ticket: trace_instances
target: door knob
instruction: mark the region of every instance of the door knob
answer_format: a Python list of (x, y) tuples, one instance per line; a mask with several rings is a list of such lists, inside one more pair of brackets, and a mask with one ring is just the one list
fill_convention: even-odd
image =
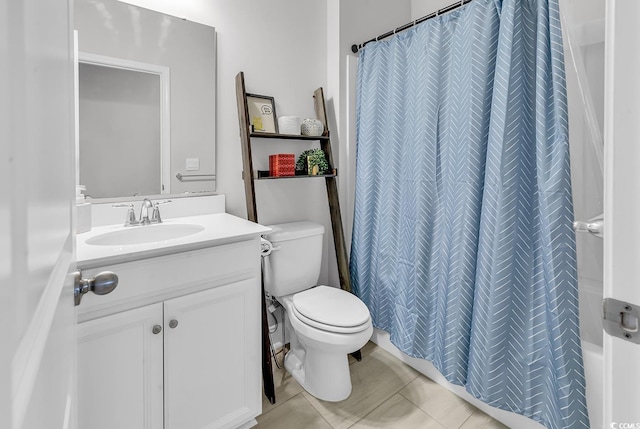
[(152, 330), (153, 334), (159, 334), (162, 330), (162, 326), (160, 325), (154, 325), (153, 329)]
[(169, 323), (170, 328), (172, 328), (172, 329), (178, 326), (178, 321), (174, 319), (172, 319)]
[(82, 278), (81, 270), (74, 273), (74, 302), (77, 307), (81, 302), (82, 296), (86, 293), (90, 291), (98, 295), (105, 295), (113, 291), (118, 286), (118, 277), (115, 273), (107, 271), (100, 273), (93, 278), (87, 279)]

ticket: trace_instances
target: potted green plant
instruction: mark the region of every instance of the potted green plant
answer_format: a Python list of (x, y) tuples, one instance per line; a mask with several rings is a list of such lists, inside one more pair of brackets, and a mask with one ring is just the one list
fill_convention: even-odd
[(314, 175), (320, 175), (325, 174), (329, 171), (329, 166), (324, 153), (320, 148), (304, 150), (298, 158), (296, 165), (296, 169), (303, 174)]

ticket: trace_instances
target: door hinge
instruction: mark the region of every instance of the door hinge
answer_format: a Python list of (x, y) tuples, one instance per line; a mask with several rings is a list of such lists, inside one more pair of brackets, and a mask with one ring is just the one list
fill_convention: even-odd
[(611, 298), (605, 298), (603, 302), (603, 310), (604, 328), (607, 333), (611, 335), (631, 342), (636, 344), (640, 344), (640, 306), (621, 301)]

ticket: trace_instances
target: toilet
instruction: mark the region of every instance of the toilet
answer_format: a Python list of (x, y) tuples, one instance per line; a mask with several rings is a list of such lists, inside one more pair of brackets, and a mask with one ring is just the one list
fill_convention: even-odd
[(346, 399), (351, 393), (352, 387), (349, 369), (348, 354), (358, 350), (368, 342), (373, 331), (369, 310), (363, 302), (354, 295), (338, 288), (317, 284), (321, 265), (324, 227), (319, 224), (304, 221), (271, 225), (272, 231), (264, 237), (272, 244), (272, 252), (264, 259), (264, 289), (284, 307), (290, 338), (290, 350), (285, 357), (285, 368), (307, 392), (322, 400), (336, 402)]

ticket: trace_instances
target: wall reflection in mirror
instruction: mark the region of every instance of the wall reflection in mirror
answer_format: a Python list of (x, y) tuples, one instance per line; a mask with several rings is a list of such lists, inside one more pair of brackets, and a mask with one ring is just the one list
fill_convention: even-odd
[(93, 198), (113, 198), (210, 191), (215, 191), (215, 28), (152, 11), (115, 0), (75, 0), (74, 5), (75, 27), (78, 32), (79, 66), (79, 183), (88, 187), (86, 193)]

